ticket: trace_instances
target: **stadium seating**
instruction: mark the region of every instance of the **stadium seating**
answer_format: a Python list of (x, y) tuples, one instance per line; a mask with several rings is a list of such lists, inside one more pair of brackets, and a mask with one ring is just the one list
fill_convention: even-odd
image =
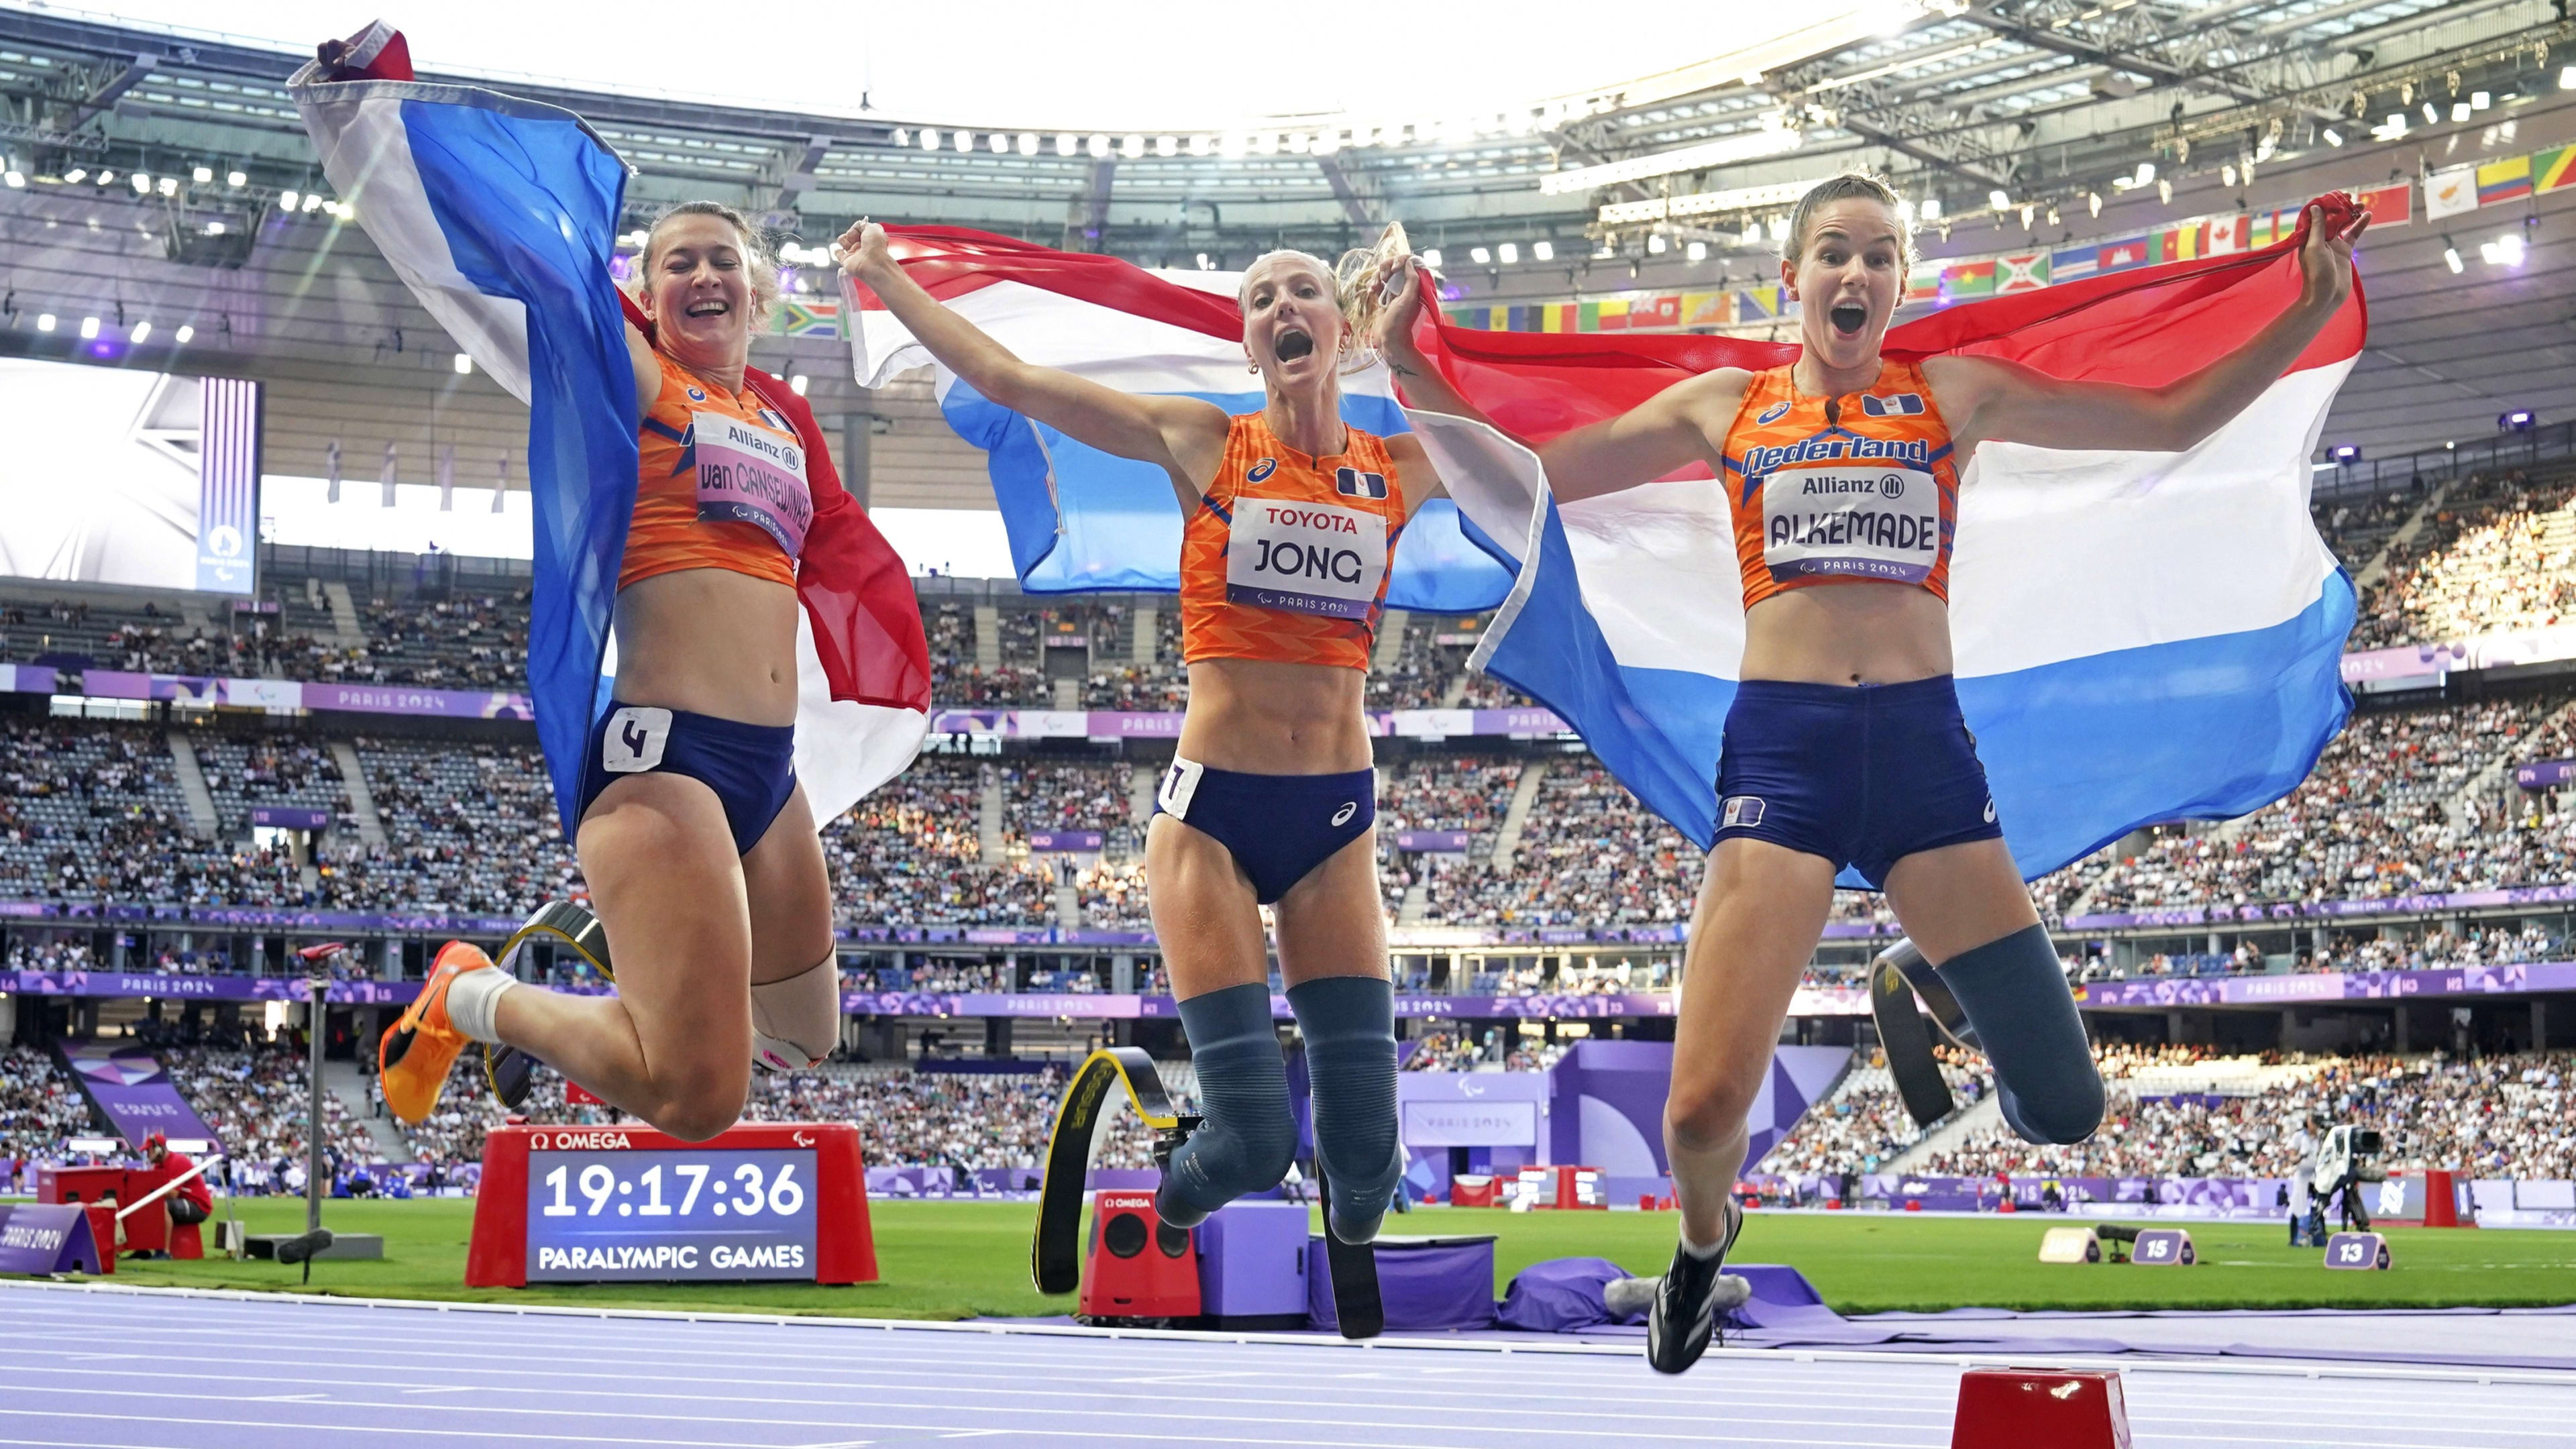
[(1996, 1127), (1913, 1166), (1916, 1171), (1959, 1176), (1989, 1175), (2287, 1177), (2308, 1145), (2299, 1134), (2346, 1121), (2381, 1127), (2390, 1166), (2452, 1167), (2471, 1177), (2561, 1179), (2576, 1176), (2576, 1138), (2567, 1118), (2576, 1056), (2561, 1051), (2455, 1060), (2435, 1056), (2315, 1058), (2272, 1055), (2255, 1059), (2174, 1061), (2175, 1053), (2112, 1053), (2103, 1061), (2111, 1099), (2102, 1129), (2092, 1140), (2071, 1147), (2027, 1144)]

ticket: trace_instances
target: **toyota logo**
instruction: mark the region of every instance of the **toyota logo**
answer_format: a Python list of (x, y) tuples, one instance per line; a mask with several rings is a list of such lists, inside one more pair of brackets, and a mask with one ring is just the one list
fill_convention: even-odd
[(1905, 484), (1902, 474), (1892, 472), (1883, 476), (1880, 482), (1880, 490), (1886, 498), (1892, 500), (1900, 498), (1904, 492)]

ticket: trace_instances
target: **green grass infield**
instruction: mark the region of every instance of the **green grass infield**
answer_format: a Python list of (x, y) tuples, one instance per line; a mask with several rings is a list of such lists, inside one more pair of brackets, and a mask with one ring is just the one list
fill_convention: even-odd
[[(2196, 1267), (2050, 1266), (2035, 1261), (2043, 1230), (2069, 1220), (2032, 1215), (1968, 1218), (1756, 1212), (1749, 1217), (1736, 1260), (1795, 1265), (1843, 1313), (1985, 1307), (2027, 1309), (2534, 1306), (2576, 1303), (2576, 1232), (2395, 1229), (2389, 1234), (2394, 1265), (2388, 1272), (2326, 1271), (2320, 1250), (2288, 1248), (2282, 1224), (2188, 1224), (2201, 1262)], [(326, 1204), (326, 1225), (385, 1237), (383, 1262), (317, 1262), (309, 1292), (433, 1300), (933, 1319), (1070, 1313), (1074, 1298), (1037, 1295), (1028, 1278), (1033, 1203), (878, 1201), (871, 1204), (881, 1281), (863, 1286), (660, 1284), (547, 1285), (518, 1289), (467, 1289), (462, 1282), (473, 1203), (444, 1199)], [(1642, 1275), (1662, 1270), (1677, 1232), (1673, 1214), (1430, 1208), (1389, 1221), (1395, 1234), (1495, 1234), (1497, 1294), (1519, 1268), (1554, 1257), (1605, 1256)], [(301, 1291), (298, 1272), (264, 1261), (126, 1262), (114, 1279), (125, 1284)], [(299, 1200), (240, 1199), (235, 1206), (251, 1232), (299, 1231), (304, 1213)]]

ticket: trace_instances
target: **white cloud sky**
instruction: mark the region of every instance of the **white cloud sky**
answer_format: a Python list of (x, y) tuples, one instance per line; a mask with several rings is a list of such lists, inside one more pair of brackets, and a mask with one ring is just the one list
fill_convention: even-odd
[[(1687, 64), (1797, 24), (1806, 11), (1748, 0), (1631, 0), (1607, 12), (1519, 0), (1464, 6), (1405, 7), (1353, 0), (1252, 4), (949, 0), (945, 3), (722, 7), (643, 0), (604, 6), (501, 0), (441, 0), (381, 12), (406, 32), (420, 66), (566, 78), (587, 87), (673, 92), (792, 109), (855, 113), (863, 90), (889, 118), (995, 126), (1208, 129), (1270, 116), (1339, 112), (1378, 122), (1437, 118), (1582, 90)], [(123, 0), (83, 10), (145, 25), (205, 29), (212, 22), (239, 36), (301, 48), (364, 23), (370, 12), (341, 0), (271, 0), (211, 10), (199, 0)], [(716, 38), (730, 24), (740, 27), (737, 45)]]

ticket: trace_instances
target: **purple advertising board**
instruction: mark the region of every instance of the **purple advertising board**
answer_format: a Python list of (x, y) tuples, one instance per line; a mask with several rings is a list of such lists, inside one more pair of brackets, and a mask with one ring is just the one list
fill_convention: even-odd
[(2520, 765), (2516, 769), (2516, 784), (2525, 789), (2554, 788), (2576, 778), (2576, 759), (2561, 759)]
[(445, 690), (393, 685), (328, 683), (305, 683), (303, 705), (304, 709), (436, 716), (440, 717), (533, 720), (533, 706), (529, 695), (509, 692)]
[(2074, 932), (2165, 927), (2183, 927), (2291, 920), (2333, 919), (2394, 914), (2419, 914), (2532, 905), (2564, 905), (2576, 902), (2576, 885), (2543, 885), (2445, 893), (2395, 896), (2372, 899), (2293, 902), (2237, 906), (2184, 907), (2134, 912), (2085, 914), (2065, 917), (2063, 928)]
[(217, 1136), (179, 1092), (149, 1048), (134, 1044), (112, 1044), (94, 1039), (66, 1041), (62, 1049), (84, 1091), (106, 1116), (128, 1144), (139, 1149), (148, 1135), (157, 1132), (173, 1137), (218, 1141)]
[(1027, 837), (1029, 846), (1034, 851), (1075, 852), (1098, 852), (1103, 848), (1104, 832), (1079, 830), (1058, 830), (1054, 831), (1031, 831)]
[(1400, 830), (1395, 833), (1395, 845), (1399, 850), (1438, 853), (1465, 853), (1469, 845), (1469, 833), (1464, 831)]
[(2052, 1182), (2069, 1208), (2101, 1205), (2142, 1216), (2263, 1218), (2277, 1215), (2284, 1181), (2272, 1179), (2013, 1176), (2001, 1184), (1995, 1177), (1873, 1174), (1863, 1178), (1862, 1194), (1932, 1211), (1983, 1211), (1998, 1208), (2008, 1192), (2017, 1210), (2043, 1210)]
[(251, 813), (252, 825), (287, 829), (320, 830), (329, 829), (333, 814), (328, 810), (278, 806), (253, 806)]
[(2074, 988), (2078, 1003), (2093, 1008), (2284, 1005), (2429, 996), (2489, 995), (2576, 990), (2576, 963), (2558, 962), (2428, 969), (2192, 978), (2155, 978), (2085, 983)]
[(51, 1274), (77, 1271), (92, 1274), (102, 1272), (101, 1257), (86, 1210), (76, 1204), (48, 1205), (0, 1205), (0, 1273)]

